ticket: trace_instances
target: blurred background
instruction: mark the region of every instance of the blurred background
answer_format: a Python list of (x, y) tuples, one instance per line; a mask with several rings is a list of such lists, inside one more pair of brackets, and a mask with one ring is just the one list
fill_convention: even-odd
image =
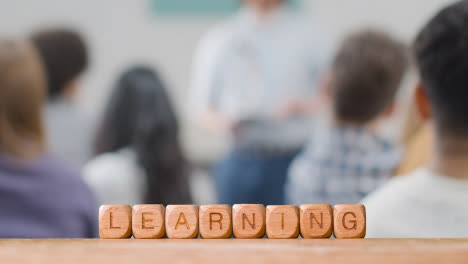
[[(81, 87), (76, 102), (80, 110), (94, 122), (98, 122), (113, 86), (120, 73), (130, 65), (142, 63), (153, 66), (159, 71), (166, 84), (181, 124), (181, 139), (184, 152), (197, 169), (191, 179), (195, 203), (216, 203), (211, 171), (212, 164), (220, 159), (226, 153), (229, 142), (222, 136), (211, 134), (193, 123), (189, 106), (193, 56), (200, 39), (205, 32), (237, 11), (241, 1), (231, 0), (95, 0), (70, 1), (66, 0), (44, 0), (38, 1), (8, 0), (1, 3), (0, 12), (0, 31), (3, 36), (23, 37), (43, 28), (54, 27), (65, 27), (75, 29), (80, 32), (89, 47), (90, 57), (90, 64), (82, 79)], [(409, 1), (401, 0), (383, 1), (361, 0), (346, 1), (338, 0), (298, 0), (291, 3), (295, 12), (304, 19), (306, 25), (320, 30), (323, 34), (323, 40), (332, 51), (347, 34), (363, 28), (374, 27), (384, 30), (409, 43), (414, 37), (416, 33), (435, 11), (453, 1), (445, 0), (417, 0)], [(389, 134), (394, 133), (395, 124), (389, 128)], [(411, 87), (411, 81), (407, 81), (406, 85)]]

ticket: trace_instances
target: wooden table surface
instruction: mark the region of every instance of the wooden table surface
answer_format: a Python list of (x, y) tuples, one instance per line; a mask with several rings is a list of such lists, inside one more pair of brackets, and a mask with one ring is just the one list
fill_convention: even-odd
[(372, 263), (382, 264), (389, 263), (468, 263), (468, 239), (375, 239), (341, 240), (336, 239), (314, 240), (297, 239), (291, 240), (273, 240), (269, 239), (249, 240), (234, 239), (222, 240), (205, 240), (201, 239), (183, 240), (162, 239), (158, 240), (14, 240), (0, 240), (0, 263), (90, 263), (111, 264), (167, 263), (202, 263), (206, 264), (215, 263), (305, 263), (357, 263), (361, 264)]

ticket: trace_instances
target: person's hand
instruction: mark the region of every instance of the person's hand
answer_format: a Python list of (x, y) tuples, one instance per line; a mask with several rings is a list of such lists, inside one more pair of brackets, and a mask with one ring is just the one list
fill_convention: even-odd
[(327, 101), (324, 97), (319, 95), (315, 97), (309, 97), (290, 99), (286, 101), (280, 106), (274, 115), (274, 118), (278, 120), (284, 120), (296, 115), (312, 115), (318, 112), (323, 109), (327, 105)]
[(288, 99), (287, 101), (280, 105), (280, 106), (274, 115), (275, 120), (284, 120), (296, 115), (306, 113), (305, 109), (307, 108), (306, 103), (304, 100), (296, 99)]
[(198, 119), (202, 126), (206, 128), (214, 133), (222, 133), (220, 134), (230, 133), (237, 128), (237, 122), (232, 119), (217, 112), (211, 109), (206, 109), (198, 114)]

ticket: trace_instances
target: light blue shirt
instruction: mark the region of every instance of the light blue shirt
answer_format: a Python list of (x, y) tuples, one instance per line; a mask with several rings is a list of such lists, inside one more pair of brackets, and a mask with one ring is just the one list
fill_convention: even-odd
[[(205, 108), (211, 108), (232, 120), (262, 120), (270, 121), (275, 113), (288, 99), (301, 98), (314, 95), (319, 76), (324, 67), (328, 56), (327, 48), (323, 43), (321, 35), (315, 29), (306, 29), (300, 18), (284, 7), (277, 10), (265, 21), (259, 20), (253, 10), (246, 8), (225, 22), (217, 26), (203, 37), (194, 58), (193, 99), (195, 110), (201, 110)], [(308, 123), (303, 121), (304, 126), (297, 126), (297, 122), (293, 122), (294, 130), (299, 131), (308, 131)], [(308, 133), (287, 133), (304, 142), (308, 136)], [(288, 126), (289, 122), (285, 122), (284, 126)]]

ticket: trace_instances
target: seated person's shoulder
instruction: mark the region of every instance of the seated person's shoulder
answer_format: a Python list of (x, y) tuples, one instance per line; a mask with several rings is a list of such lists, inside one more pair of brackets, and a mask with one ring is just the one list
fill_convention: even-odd
[(411, 181), (414, 176), (411, 174), (408, 175), (396, 177), (390, 180), (380, 188), (368, 195), (363, 201), (366, 207), (373, 207), (382, 203), (394, 203), (399, 201), (402, 194), (406, 193), (408, 185), (411, 185)]
[(405, 224), (400, 221), (404, 221), (407, 212), (411, 210), (412, 202), (418, 193), (418, 190), (421, 185), (421, 178), (424, 177), (425, 170), (420, 169), (408, 175), (395, 177), (378, 189), (366, 197), (362, 202), (366, 206), (367, 229), (367, 237), (391, 237), (394, 235), (398, 235)]
[(54, 187), (70, 195), (73, 195), (77, 197), (81, 197), (86, 200), (85, 198), (91, 198), (90, 191), (83, 178), (78, 168), (63, 160), (59, 158), (52, 156), (47, 155), (42, 158), (42, 164), (40, 168), (40, 174), (46, 175), (47, 177)]
[[(60, 159), (50, 155), (46, 154), (39, 158), (36, 164), (30, 167), (30, 175), (34, 175), (33, 179), (39, 192), (52, 194), (47, 199), (66, 199), (70, 208), (80, 208), (86, 210), (91, 209), (94, 203), (93, 197), (88, 187), (81, 176), (79, 169)], [(75, 198), (71, 200), (68, 200), (70, 196)], [(74, 203), (74, 207), (70, 205)]]
[[(106, 153), (99, 155), (86, 164), (83, 169), (84, 174), (85, 178), (94, 177), (101, 177), (110, 173), (116, 173), (120, 174), (123, 172), (133, 171), (138, 167), (136, 162), (137, 158), (135, 153), (129, 149), (125, 149), (120, 151), (112, 153)], [(116, 176), (109, 176), (114, 178)]]
[(381, 187), (372, 193), (364, 199), (364, 202), (370, 206), (371, 206), (377, 203), (386, 202), (394, 202), (399, 201), (402, 195), (408, 195), (415, 192), (415, 190), (419, 189), (422, 183), (424, 185), (424, 179), (427, 173), (427, 169), (419, 169), (406, 175), (394, 177)]
[(145, 192), (145, 184), (146, 180), (143, 168), (139, 165), (136, 153), (129, 149), (124, 149), (116, 152), (101, 154), (89, 162), (83, 169), (84, 179), (96, 197), (99, 203), (104, 204), (110, 204), (127, 203), (134, 204), (142, 202), (142, 197)]
[[(83, 167), (83, 173), (85, 181), (93, 188), (102, 189), (112, 185), (114, 187), (123, 185), (131, 181), (139, 180), (140, 176), (144, 174), (137, 161), (136, 153), (129, 149), (125, 149), (112, 153), (105, 153), (96, 157)], [(114, 184), (109, 185), (108, 182), (112, 182)]]
[(39, 160), (39, 170), (40, 170), (52, 177), (66, 181), (81, 180), (80, 174), (78, 168), (72, 165), (59, 157), (53, 156), (55, 155), (45, 154)]

